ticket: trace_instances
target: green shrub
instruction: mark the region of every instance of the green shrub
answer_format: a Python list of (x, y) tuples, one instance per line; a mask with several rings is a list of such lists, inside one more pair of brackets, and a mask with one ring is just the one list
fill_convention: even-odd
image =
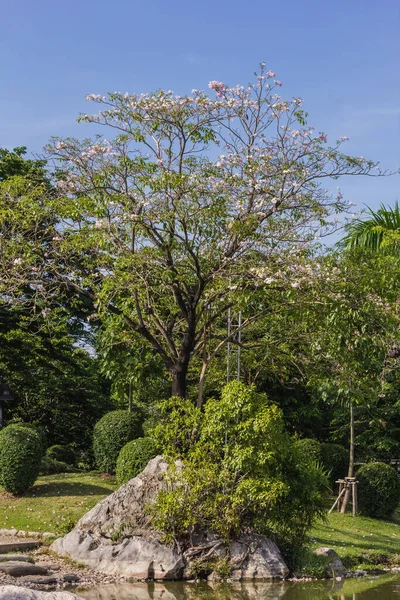
[(295, 442), (295, 445), (298, 451), (307, 459), (311, 459), (318, 463), (322, 462), (321, 461), (321, 444), (317, 440), (310, 438), (303, 438)]
[(39, 473), (40, 465), (43, 452), (42, 445), (39, 433), (32, 428), (28, 428), (16, 424), (10, 425), (0, 431), (0, 483), (5, 490), (14, 494), (20, 494), (34, 484)]
[(158, 423), (160, 418), (158, 414), (152, 414), (152, 415), (148, 417), (144, 420), (142, 424), (143, 434), (146, 437), (153, 437), (155, 429)]
[(42, 445), (43, 452), (45, 451), (48, 446), (47, 435), (46, 431), (41, 427), (31, 423), (21, 422), (16, 422), (12, 424), (31, 429), (39, 433)]
[(64, 473), (73, 472), (77, 470), (73, 466), (64, 462), (51, 458), (47, 454), (41, 459), (40, 470), (40, 474), (46, 475)]
[(255, 389), (236, 381), (224, 386), (220, 399), (209, 398), (203, 410), (199, 410), (188, 400), (173, 398), (160, 404), (161, 420), (155, 431), (164, 456), (181, 459), (184, 468), (172, 463), (167, 475), (168, 486), (160, 491), (155, 502), (150, 508), (155, 528), (163, 532), (167, 541), (185, 542), (193, 530), (211, 530), (228, 541), (247, 529), (276, 537), (277, 532), (288, 542), (301, 543), (313, 522), (325, 512), (325, 497), (328, 483), (326, 477), (315, 461), (306, 461), (301, 453), (297, 451), (289, 435), (285, 430), (282, 411), (263, 394), (257, 393)]
[(129, 442), (122, 448), (118, 457), (116, 469), (116, 476), (118, 484), (121, 485), (125, 483), (140, 473), (146, 466), (149, 461), (157, 455), (158, 449), (156, 442), (151, 437), (146, 437), (133, 440)]
[(332, 484), (340, 478), (342, 478), (346, 476), (348, 472), (349, 460), (349, 452), (343, 447), (337, 444), (329, 443), (321, 443), (320, 450), (321, 461), (323, 466), (327, 472), (330, 480)]
[(82, 471), (92, 471), (95, 467), (95, 463), (92, 448), (82, 450), (77, 451), (77, 468)]
[(93, 449), (96, 465), (100, 470), (111, 474), (115, 473), (116, 465), (119, 453), (124, 445), (128, 442), (142, 435), (141, 427), (137, 416), (124, 410), (117, 410), (108, 413), (99, 421), (95, 424), (93, 436)]
[(70, 446), (64, 445), (54, 445), (47, 449), (46, 454), (47, 458), (53, 459), (57, 461), (66, 463), (70, 465), (74, 465), (76, 461), (76, 456), (74, 450)]
[(386, 518), (391, 516), (399, 504), (400, 498), (400, 482), (396, 471), (390, 466), (384, 463), (374, 462), (362, 466), (357, 472), (358, 488), (358, 506), (361, 513), (367, 516), (375, 518)]

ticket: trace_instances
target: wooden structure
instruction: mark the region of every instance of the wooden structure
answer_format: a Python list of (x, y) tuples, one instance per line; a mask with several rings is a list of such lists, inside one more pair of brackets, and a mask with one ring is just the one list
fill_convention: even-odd
[(342, 512), (342, 508), (346, 509), (346, 505), (343, 506), (346, 495), (348, 500), (351, 496), (352, 504), (352, 515), (355, 516), (357, 512), (357, 482), (355, 477), (345, 477), (344, 479), (340, 479), (335, 482), (339, 484), (339, 490), (338, 495), (333, 505), (329, 511), (329, 515), (337, 507), (338, 512)]

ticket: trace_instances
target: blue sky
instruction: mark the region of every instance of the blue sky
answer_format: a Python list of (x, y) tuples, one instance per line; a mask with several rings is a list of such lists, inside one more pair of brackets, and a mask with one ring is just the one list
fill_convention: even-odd
[[(92, 126), (74, 123), (78, 113), (89, 109), (84, 99), (85, 94), (112, 91), (146, 92), (159, 88), (172, 89), (178, 93), (190, 92), (192, 88), (206, 88), (210, 79), (222, 80), (230, 85), (247, 83), (261, 60), (283, 81), (282, 96), (303, 96), (310, 125), (336, 139), (344, 134), (350, 138), (345, 149), (350, 153), (381, 161), (383, 166), (396, 171), (400, 164), (400, 0), (288, 0), (281, 2), (268, 0), (160, 1), (112, 0), (0, 0), (1, 16), (0, 55), (0, 147), (26, 145), (30, 151), (39, 152), (50, 136), (89, 136), (93, 134)], [(339, 185), (347, 200), (375, 207), (381, 202), (389, 204), (400, 198), (399, 175), (391, 178), (342, 180)]]

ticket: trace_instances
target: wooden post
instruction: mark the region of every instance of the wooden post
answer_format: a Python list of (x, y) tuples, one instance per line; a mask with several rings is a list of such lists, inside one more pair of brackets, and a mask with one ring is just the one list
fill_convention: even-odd
[(353, 481), (352, 484), (352, 512), (353, 516), (356, 516), (358, 510), (358, 506), (357, 487), (357, 481)]

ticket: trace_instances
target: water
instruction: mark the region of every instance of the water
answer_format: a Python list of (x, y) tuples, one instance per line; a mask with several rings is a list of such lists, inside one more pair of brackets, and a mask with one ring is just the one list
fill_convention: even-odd
[(400, 576), (386, 575), (382, 577), (371, 578), (349, 579), (338, 581), (328, 581), (285, 583), (264, 583), (210, 584), (204, 583), (198, 584), (190, 583), (172, 582), (148, 584), (143, 583), (108, 585), (88, 590), (75, 590), (76, 593), (82, 596), (87, 600), (282, 600), (400, 600)]

